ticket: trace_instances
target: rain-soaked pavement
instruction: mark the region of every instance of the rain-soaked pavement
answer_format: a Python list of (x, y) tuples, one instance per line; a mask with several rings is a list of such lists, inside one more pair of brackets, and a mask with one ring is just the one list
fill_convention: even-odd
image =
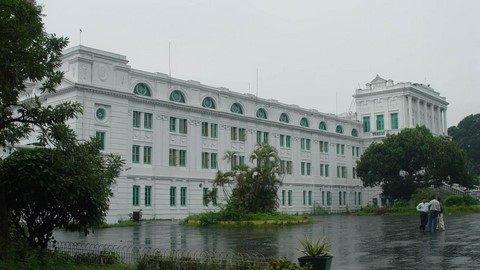
[(178, 221), (152, 221), (142, 222), (140, 227), (100, 229), (85, 237), (83, 234), (58, 231), (54, 234), (58, 241), (69, 241), (119, 245), (148, 246), (165, 249), (169, 248), (195, 251), (236, 252), (259, 253), (266, 257), (287, 257), (294, 260), (301, 255), (297, 252), (298, 240), (307, 236), (314, 239), (326, 237), (331, 243), (333, 256), (332, 269), (480, 269), (480, 214), (471, 215), (445, 216), (446, 232), (423, 233), (418, 230), (419, 217), (362, 216), (336, 215), (314, 217), (318, 222), (314, 224), (278, 227), (216, 228), (203, 228), (180, 225)]

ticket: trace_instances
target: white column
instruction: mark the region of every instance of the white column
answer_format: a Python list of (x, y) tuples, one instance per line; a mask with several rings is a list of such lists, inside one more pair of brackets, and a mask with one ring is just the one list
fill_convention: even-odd
[(420, 126), (421, 125), (420, 120), (420, 99), (417, 98), (416, 101), (417, 112), (416, 117), (416, 126)]
[(384, 113), (385, 121), (385, 125), (384, 129), (387, 130), (391, 130), (391, 123), (389, 112), (389, 99), (391, 98), (386, 98), (386, 102), (385, 107), (386, 108)]
[(447, 118), (446, 109), (443, 110), (443, 115), (444, 133), (442, 134), (447, 135), (448, 130), (447, 123)]
[(430, 130), (433, 134), (435, 131), (435, 106), (432, 104), (430, 104)]
[(411, 122), (413, 122), (412, 107), (412, 97), (410, 96), (408, 96), (408, 119), (407, 124), (408, 122), (408, 127), (413, 127), (413, 123)]
[(424, 126), (428, 128), (427, 113), (427, 102), (428, 101), (424, 100)]
[(442, 126), (441, 111), (440, 107), (437, 107), (437, 120), (438, 118), (437, 123), (438, 128), (437, 130), (437, 134), (441, 134), (442, 132)]

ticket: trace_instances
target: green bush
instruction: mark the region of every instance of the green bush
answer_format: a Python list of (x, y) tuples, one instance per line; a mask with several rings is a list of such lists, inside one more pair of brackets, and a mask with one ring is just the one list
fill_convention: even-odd
[(409, 207), (409, 202), (405, 200), (401, 199), (400, 199), (396, 201), (395, 202), (394, 207), (397, 208), (402, 208)]
[(465, 206), (478, 205), (479, 202), (478, 199), (474, 198), (470, 196), (454, 195), (450, 195), (445, 201), (445, 206)]
[(416, 189), (412, 196), (411, 201), (413, 202), (414, 206), (418, 205), (421, 202), (423, 198), (427, 199), (427, 201), (429, 201), (431, 197), (436, 197), (436, 194), (434, 190), (430, 188), (419, 188), (417, 189)]

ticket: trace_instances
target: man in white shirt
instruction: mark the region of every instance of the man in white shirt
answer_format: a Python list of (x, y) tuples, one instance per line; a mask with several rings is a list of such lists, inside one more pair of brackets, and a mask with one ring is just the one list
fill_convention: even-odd
[(416, 208), (417, 210), (420, 214), (420, 222), (421, 222), (420, 226), (420, 230), (424, 231), (428, 221), (428, 209), (430, 204), (428, 203), (426, 203), (426, 198), (423, 198), (421, 203), (418, 204)]
[(429, 201), (430, 209), (429, 207), (430, 213), (430, 218), (429, 227), (429, 231), (432, 232), (436, 231), (437, 227), (437, 217), (441, 210), (441, 207), (439, 201), (435, 199), (436, 198), (432, 196), (432, 198), (430, 202)]

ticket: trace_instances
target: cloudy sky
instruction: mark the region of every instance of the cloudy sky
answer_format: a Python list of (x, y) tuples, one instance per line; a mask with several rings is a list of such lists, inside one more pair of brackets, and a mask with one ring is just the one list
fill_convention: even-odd
[(274, 99), (287, 104), (293, 104), (327, 113), (338, 113), (355, 110), (352, 96), (356, 88), (362, 88), (377, 75), (395, 82), (413, 82), (429, 84), (449, 101), (447, 120), (448, 126), (455, 125), (467, 115), (480, 113), (480, 1), (440, 1), (366, 1), (354, 0), (350, 1), (214, 0), (207, 1), (101, 0), (36, 0), (44, 7), (46, 32), (69, 37), (71, 46), (79, 45), (81, 28), (81, 45), (126, 55), (132, 68), (153, 72), (169, 73), (169, 43), (172, 77), (198, 81), (207, 85), (228, 88), (232, 91), (255, 94), (263, 98)]

